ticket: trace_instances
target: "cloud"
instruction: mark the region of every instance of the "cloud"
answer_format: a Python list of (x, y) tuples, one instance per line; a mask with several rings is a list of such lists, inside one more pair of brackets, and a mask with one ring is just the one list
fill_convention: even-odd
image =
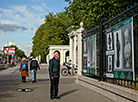
[(30, 54), (32, 51), (32, 45), (27, 45), (20, 48), (25, 52), (25, 54), (28, 56), (30, 56)]
[(11, 20), (3, 19), (5, 20), (1, 20), (1, 23), (4, 24), (12, 24), (19, 25), (19, 22), (18, 22)]
[(31, 5), (30, 7), (35, 11), (41, 13), (45, 13), (45, 11), (49, 10), (47, 11), (52, 11), (52, 8), (48, 7), (45, 3), (43, 3), (39, 5)]
[[(28, 29), (34, 28), (39, 25), (43, 24), (44, 22), (44, 15), (49, 12), (47, 11), (50, 9), (47, 5), (42, 3), (43, 4), (37, 5), (29, 5), (31, 6), (24, 5), (14, 5), (10, 6), (7, 8), (0, 8), (1, 15), (0, 18), (0, 30), (5, 31), (16, 31), (16, 29), (27, 30), (27, 27), (29, 32), (30, 32), (30, 30)], [(17, 25), (21, 25), (22, 26), (17, 26)], [(33, 30), (34, 30), (36, 29), (32, 29), (31, 31)], [(26, 27), (23, 27), (24, 26)]]
[[(34, 36), (35, 32), (37, 29), (37, 27), (44, 23), (45, 15), (48, 14), (49, 11), (52, 11), (52, 9), (48, 7), (45, 3), (46, 2), (40, 2), (41, 0), (39, 1), (39, 5), (38, 2), (38, 0), (33, 0), (31, 1), (36, 1), (37, 3), (30, 4), (24, 5), (7, 5), (7, 7), (5, 8), (0, 7), (0, 32), (3, 32), (1, 33), (0, 34), (0, 40), (1, 42), (3, 38), (4, 39), (12, 41), (12, 39), (15, 40), (16, 44), (21, 46), (21, 49), (23, 49), (27, 55), (28, 57), (32, 49), (32, 37)], [(25, 39), (22, 39), (23, 38)]]
[[(33, 28), (31, 27), (35, 27), (35, 25), (42, 25), (40, 24), (44, 23), (44, 15), (47, 14), (50, 9), (47, 5), (46, 7), (46, 4), (42, 4), (40, 5), (32, 5), (28, 6), (24, 5), (13, 5), (8, 7), (10, 8), (3, 9), (5, 8), (0, 8), (1, 13), (2, 11), (2, 15), (0, 18), (1, 24), (2, 23), (5, 24), (18, 24), (27, 26)], [(5, 18), (3, 19), (1, 19), (1, 18)]]
[(12, 31), (12, 32), (15, 31), (20, 30), (24, 31), (25, 30), (29, 30), (27, 28), (13, 24), (1, 24), (0, 22), (0, 30), (5, 32)]

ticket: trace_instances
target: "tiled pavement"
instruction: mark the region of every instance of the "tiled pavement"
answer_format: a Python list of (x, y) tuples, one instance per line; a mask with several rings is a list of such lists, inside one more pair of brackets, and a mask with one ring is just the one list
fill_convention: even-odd
[[(113, 102), (113, 101), (93, 91), (83, 87), (79, 85), (74, 84), (74, 78), (73, 76), (69, 76), (65, 77), (61, 76), (60, 81), (60, 85), (59, 90), (60, 88), (59, 94), (61, 97), (61, 99), (59, 100), (50, 100), (49, 97), (49, 83), (48, 70), (48, 66), (46, 65), (41, 65), (41, 70), (37, 75), (37, 79), (38, 79), (36, 83), (31, 83), (31, 72), (30, 75), (27, 79), (27, 83), (21, 83), (19, 70), (19, 66), (6, 69), (7, 70), (1, 70), (0, 73), (0, 102), (50, 102), (48, 101), (53, 102)], [(18, 92), (17, 89), (19, 88), (30, 88), (34, 91), (30, 92)]]

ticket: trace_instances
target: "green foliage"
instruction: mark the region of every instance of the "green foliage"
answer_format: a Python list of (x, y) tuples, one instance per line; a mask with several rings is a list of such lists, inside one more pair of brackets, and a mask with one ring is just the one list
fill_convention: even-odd
[(68, 2), (69, 2), (69, 6), (64, 9), (66, 9), (66, 13), (71, 17), (72, 21), (72, 25), (75, 25), (77, 29), (80, 26), (78, 26), (81, 21), (84, 23), (84, 28), (86, 29), (90, 29), (100, 24), (99, 23), (101, 13), (102, 13), (104, 17), (103, 20), (106, 21), (110, 19), (120, 12), (124, 10), (129, 5), (129, 1), (123, 0), (73, 0), (71, 3), (71, 0), (64, 0)]
[(70, 25), (74, 25), (75, 27), (73, 28), (78, 29), (79, 27), (80, 22), (83, 22), (84, 24), (84, 28), (86, 29), (90, 29), (99, 25), (99, 22), (101, 13), (102, 13), (104, 17), (103, 20), (106, 21), (110, 19), (114, 16), (120, 12), (124, 10), (129, 3), (129, 1), (123, 0), (66, 0), (64, 1), (69, 3), (69, 7), (65, 7), (66, 12), (62, 12), (54, 14), (55, 13), (49, 13), (45, 18), (45, 23), (40, 26), (36, 32), (34, 37), (33, 38), (33, 47), (31, 55), (36, 56), (41, 55), (43, 60), (45, 57), (45, 55), (47, 55), (49, 51), (48, 49), (48, 45), (54, 45), (67, 44), (69, 43), (68, 38), (68, 36), (66, 30)]
[(15, 45), (11, 45), (10, 47), (15, 47), (16, 49), (16, 56), (18, 57), (22, 57), (20, 58), (25, 57), (27, 58), (27, 57), (24, 52), (24, 51), (20, 49)]
[(50, 13), (47, 15), (46, 15), (45, 19), (45, 23), (41, 25), (37, 31), (36, 32), (34, 37), (33, 38), (33, 50), (32, 48), (33, 52), (32, 51), (31, 55), (36, 56), (41, 55), (43, 59), (44, 58), (46, 54), (47, 55), (49, 51), (48, 49), (48, 45), (55, 45), (68, 44), (69, 42), (68, 36), (66, 30), (69, 26), (71, 21), (70, 19), (65, 12), (59, 12), (61, 13), (53, 14), (55, 13)]

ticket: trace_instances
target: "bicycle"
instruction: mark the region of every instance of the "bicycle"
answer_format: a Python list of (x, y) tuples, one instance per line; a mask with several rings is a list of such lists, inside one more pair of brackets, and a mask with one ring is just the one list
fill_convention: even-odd
[(66, 76), (70, 74), (71, 75), (77, 75), (77, 69), (78, 71), (77, 66), (75, 68), (74, 64), (73, 67), (70, 67), (72, 68), (68, 70), (67, 65), (65, 69), (64, 67), (61, 71), (61, 74), (64, 76)]

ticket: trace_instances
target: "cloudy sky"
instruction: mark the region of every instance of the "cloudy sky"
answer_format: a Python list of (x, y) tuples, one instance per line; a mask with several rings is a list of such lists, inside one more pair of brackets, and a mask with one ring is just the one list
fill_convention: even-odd
[(22, 49), (24, 50), (27, 55), (29, 55), (31, 51), (32, 47), (32, 38), (34, 35), (36, 30), (40, 25), (44, 23), (45, 15), (49, 13), (50, 12), (55, 12), (53, 13), (64, 11), (64, 7), (68, 5), (64, 0), (1, 0), (0, 3), (0, 49), (5, 45), (6, 41), (9, 41), (17, 45)]

